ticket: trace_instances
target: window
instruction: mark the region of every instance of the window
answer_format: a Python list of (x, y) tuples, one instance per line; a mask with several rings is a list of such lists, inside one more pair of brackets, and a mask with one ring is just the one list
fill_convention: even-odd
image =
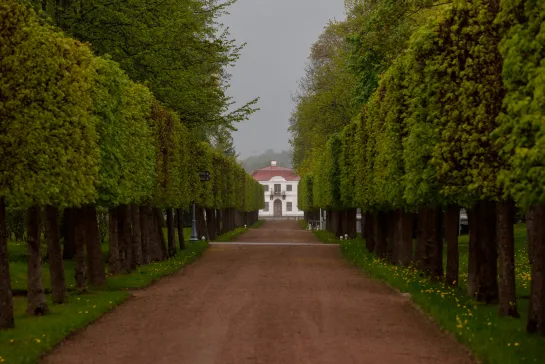
[(269, 191), (269, 185), (264, 185), (264, 191), (267, 192)]
[(287, 191), (290, 192), (292, 191), (292, 186), (293, 185), (289, 184), (287, 186)]
[(292, 202), (287, 202), (287, 211), (292, 211)]
[(279, 184), (275, 184), (274, 187), (274, 192), (279, 194), (281, 191), (281, 185)]
[(265, 202), (265, 205), (263, 211), (268, 212), (269, 210), (269, 202)]

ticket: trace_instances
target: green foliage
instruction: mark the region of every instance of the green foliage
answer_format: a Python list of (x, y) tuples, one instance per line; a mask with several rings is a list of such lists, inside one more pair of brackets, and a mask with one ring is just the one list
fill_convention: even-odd
[(545, 179), (545, 168), (543, 162), (545, 158), (545, 126), (543, 122), (545, 113), (545, 38), (544, 17), (545, 5), (542, 1), (528, 0), (503, 0), (501, 4), (501, 11), (498, 17), (498, 23), (508, 29), (500, 45), (500, 50), (503, 57), (502, 80), (507, 92), (503, 101), (504, 111), (498, 118), (498, 128), (495, 133), (497, 146), (501, 147), (501, 156), (507, 165), (500, 175), (500, 180), (505, 189), (524, 207), (545, 202), (545, 191), (542, 184)]
[(155, 144), (149, 122), (152, 96), (148, 89), (131, 81), (114, 61), (101, 58), (95, 58), (96, 74), (93, 90), (93, 112), (99, 137), (100, 155), (100, 173), (98, 189), (99, 193), (99, 204), (107, 206), (115, 206), (123, 204), (137, 203), (142, 201), (150, 196), (155, 182)]
[(416, 32), (411, 42), (410, 48), (401, 60), (406, 70), (406, 87), (405, 91), (407, 106), (406, 117), (404, 121), (406, 134), (402, 141), (403, 149), (403, 160), (405, 172), (402, 180), (404, 185), (404, 200), (410, 206), (419, 206), (439, 203), (441, 198), (437, 181), (435, 167), (431, 164), (432, 154), (438, 139), (438, 131), (433, 126), (434, 119), (439, 116), (430, 113), (430, 103), (435, 95), (436, 80), (429, 75), (428, 60), (432, 57), (435, 50), (436, 29), (434, 21), (431, 21)]
[[(235, 0), (222, 1), (216, 0), (203, 1), (197, 0), (146, 0), (120, 1), (98, 0), (91, 2), (80, 0), (69, 0), (61, 3), (50, 1), (44, 10), (55, 24), (76, 38), (91, 44), (95, 53), (102, 56), (109, 54), (133, 80), (146, 84), (162, 104), (182, 115), (184, 124), (224, 125), (232, 129), (232, 124), (245, 119), (255, 111), (255, 100), (232, 110), (233, 100), (225, 94), (228, 87), (229, 75), (224, 68), (237, 60), (242, 47), (229, 38), (229, 32), (216, 21)], [(39, 8), (43, 8), (44, 0), (30, 0)]]
[(93, 72), (93, 57), (88, 47), (57, 32), (47, 26), (41, 26), (33, 11), (13, 0), (5, 0), (0, 5), (0, 72), (2, 76), (0, 83), (0, 117), (2, 121), (0, 128), (0, 194), (9, 197), (12, 204), (23, 207), (39, 204), (48, 204), (60, 206), (79, 205), (93, 200), (96, 196), (95, 186), (97, 181), (99, 155), (96, 130), (90, 114), (92, 102), (90, 88)]
[(340, 135), (341, 141), (339, 162), (340, 180), (340, 199), (344, 207), (356, 207), (354, 198), (356, 181), (356, 145), (355, 141), (357, 129), (357, 124), (352, 123), (345, 127)]
[(494, 22), (497, 12), (497, 2), (489, 0), (474, 0), (470, 1), (455, 1), (442, 20), (438, 23), (433, 55), (428, 61), (427, 67), (435, 97), (431, 98), (429, 107), (436, 129), (440, 131), (438, 140), (435, 146), (432, 161), (436, 168), (438, 181), (441, 185), (442, 193), (448, 197), (474, 196), (478, 199), (492, 198), (501, 194), (497, 182), (497, 173), (501, 167), (496, 147), (490, 138), (490, 134), (497, 126), (496, 119), (500, 111), (504, 93), (501, 76), (502, 60), (498, 50), (499, 32)]
[(352, 74), (348, 71), (346, 47), (344, 43), (344, 39), (348, 32), (347, 23), (337, 23), (331, 22), (312, 48), (310, 59), (305, 76), (300, 82), (299, 91), (294, 100), (298, 103), (291, 117), (289, 130), (292, 136), (290, 142), (294, 148), (293, 157), (293, 166), (301, 176), (311, 171), (324, 149), (328, 139), (332, 134), (340, 132), (351, 120), (357, 109), (352, 102), (353, 88), (355, 80)]
[(156, 168), (157, 174), (156, 189), (153, 201), (154, 205), (166, 208), (181, 208), (189, 205), (188, 184), (189, 184), (187, 172), (188, 172), (189, 144), (187, 129), (182, 125), (177, 114), (163, 107), (158, 101), (154, 100), (151, 106), (151, 118), (155, 139), (154, 145), (157, 147), (156, 158)]
[(339, 159), (340, 158), (341, 140), (338, 135), (333, 135), (327, 143), (324, 152), (319, 160), (318, 168), (319, 174), (314, 175), (313, 196), (314, 206), (317, 208), (338, 208), (342, 207), (341, 203)]
[(367, 103), (377, 88), (382, 74), (392, 65), (394, 61), (404, 50), (408, 48), (411, 35), (425, 22), (428, 17), (432, 17), (444, 7), (447, 2), (439, 0), (411, 0), (407, 1), (385, 0), (371, 0), (367, 1), (354, 1), (347, 9), (349, 26), (353, 29), (348, 38), (350, 61), (349, 65), (357, 80), (354, 96), (358, 103)]
[(314, 178), (313, 174), (309, 173), (301, 178), (298, 184), (298, 199), (297, 203), (300, 210), (306, 211), (310, 211), (315, 209), (314, 200)]

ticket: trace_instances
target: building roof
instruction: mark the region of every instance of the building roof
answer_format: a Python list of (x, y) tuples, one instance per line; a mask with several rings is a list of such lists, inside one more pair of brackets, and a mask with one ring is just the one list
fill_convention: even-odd
[(288, 168), (275, 166), (269, 166), (258, 170), (252, 173), (252, 177), (258, 181), (270, 181), (273, 177), (278, 176), (285, 178), (288, 181), (299, 181), (300, 177), (295, 174), (293, 170)]

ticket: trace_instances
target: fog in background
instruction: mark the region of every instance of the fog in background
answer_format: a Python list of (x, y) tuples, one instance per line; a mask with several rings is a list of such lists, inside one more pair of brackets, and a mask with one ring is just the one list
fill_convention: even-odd
[(238, 44), (247, 43), (235, 67), (228, 71), (232, 74), (230, 94), (239, 105), (257, 97), (261, 97), (258, 106), (261, 110), (252, 115), (250, 120), (237, 124), (238, 131), (234, 133), (235, 147), (241, 159), (260, 154), (269, 149), (280, 151), (290, 149), (288, 132), (289, 118), (294, 106), (292, 96), (297, 88), (297, 81), (304, 75), (304, 69), (311, 47), (330, 19), (344, 19), (344, 0), (240, 0), (229, 9), (230, 15), (224, 17), (222, 21)]

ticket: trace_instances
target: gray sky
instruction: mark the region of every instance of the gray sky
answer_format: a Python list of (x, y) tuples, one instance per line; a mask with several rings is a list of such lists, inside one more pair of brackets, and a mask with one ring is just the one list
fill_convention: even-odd
[(270, 148), (279, 151), (289, 148), (289, 137), (288, 133), (289, 117), (295, 105), (291, 98), (297, 88), (297, 80), (304, 75), (304, 67), (312, 45), (317, 39), (330, 18), (340, 20), (344, 18), (344, 0), (240, 0), (229, 9), (230, 15), (221, 20), (229, 28), (231, 36), (240, 44), (247, 43), (235, 68), (230, 70), (232, 77), (229, 93), (239, 105), (256, 97), (261, 97), (258, 106), (261, 110), (254, 114), (250, 120), (238, 124), (238, 131), (234, 133), (235, 146), (241, 158), (259, 154)]

